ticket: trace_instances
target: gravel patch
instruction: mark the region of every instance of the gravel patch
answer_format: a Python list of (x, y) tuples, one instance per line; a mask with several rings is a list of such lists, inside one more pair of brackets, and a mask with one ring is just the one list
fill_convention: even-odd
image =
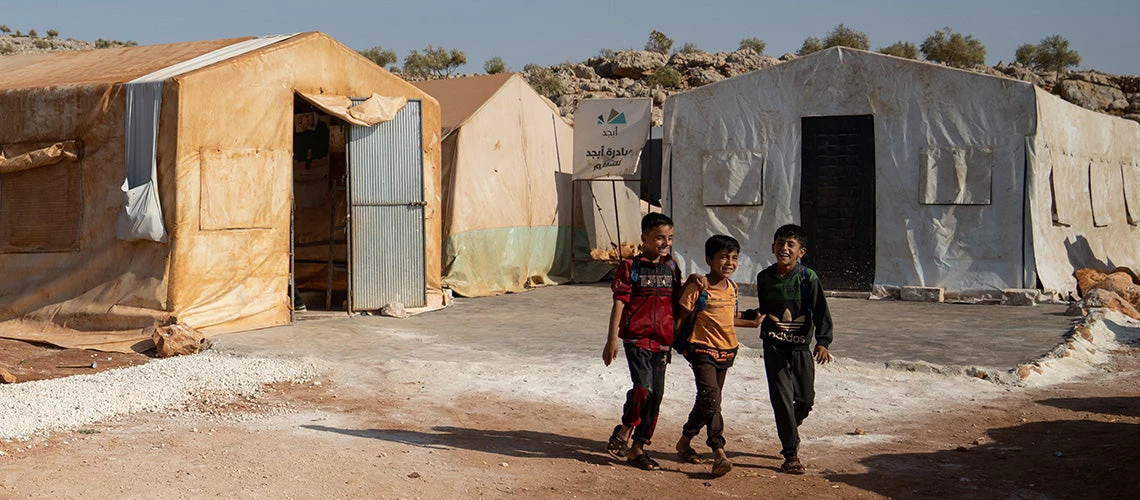
[(156, 360), (143, 365), (112, 370), (94, 374), (0, 386), (0, 439), (23, 439), (56, 431), (71, 430), (106, 419), (125, 414), (179, 409), (203, 401), (222, 405), (228, 400), (256, 395), (265, 384), (280, 382), (303, 382), (311, 379), (319, 372), (314, 364), (299, 360), (283, 358), (248, 357), (208, 351), (200, 354)]

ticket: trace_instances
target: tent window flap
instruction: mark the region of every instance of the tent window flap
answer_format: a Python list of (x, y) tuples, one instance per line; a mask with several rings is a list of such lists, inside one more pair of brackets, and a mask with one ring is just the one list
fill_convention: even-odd
[(994, 157), (992, 148), (939, 148), (930, 147), (919, 150), (920, 174), (920, 203), (942, 205), (991, 205), (992, 175), (994, 163)]
[(758, 206), (763, 204), (762, 188), (763, 184), (763, 167), (764, 157), (761, 153), (753, 151), (707, 151), (702, 156), (702, 197), (704, 206)]

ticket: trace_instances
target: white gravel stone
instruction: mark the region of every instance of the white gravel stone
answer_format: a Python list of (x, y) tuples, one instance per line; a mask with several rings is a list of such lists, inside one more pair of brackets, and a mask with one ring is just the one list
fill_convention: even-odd
[(198, 354), (157, 360), (138, 366), (116, 369), (94, 374), (0, 386), (0, 439), (22, 439), (55, 431), (71, 430), (113, 417), (132, 413), (178, 409), (204, 399), (217, 403), (255, 394), (266, 384), (281, 382), (307, 382), (319, 371), (312, 363), (284, 358), (245, 357), (210, 351)]

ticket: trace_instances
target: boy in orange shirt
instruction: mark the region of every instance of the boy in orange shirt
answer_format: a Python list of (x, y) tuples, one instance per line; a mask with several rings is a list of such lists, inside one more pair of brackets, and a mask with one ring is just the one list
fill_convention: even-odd
[(692, 321), (692, 330), (683, 354), (691, 365), (696, 383), (696, 399), (676, 448), (682, 461), (698, 464), (704, 460), (691, 446), (691, 440), (699, 434), (702, 428), (706, 428), (706, 443), (715, 454), (711, 473), (719, 477), (728, 473), (733, 468), (725, 453), (724, 424), (721, 412), (721, 397), (728, 368), (732, 366), (739, 346), (734, 326), (757, 327), (759, 321), (742, 319), (738, 309), (738, 286), (730, 278), (736, 269), (740, 250), (739, 242), (731, 236), (714, 235), (705, 242), (706, 262), (711, 270), (704, 279), (698, 279), (683, 288), (679, 302), (682, 309), (678, 314), (678, 330), (682, 330), (682, 323)]

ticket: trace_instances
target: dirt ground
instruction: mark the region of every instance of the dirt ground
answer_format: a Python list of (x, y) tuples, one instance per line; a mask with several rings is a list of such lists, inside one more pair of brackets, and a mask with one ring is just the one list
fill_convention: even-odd
[[(374, 497), (378, 498), (615, 497), (652, 498), (730, 497), (895, 498), (1134, 498), (1140, 483), (1133, 469), (1140, 459), (1140, 348), (1126, 348), (1094, 374), (1049, 388), (1012, 391), (1000, 400), (963, 401), (958, 411), (916, 413), (905, 421), (890, 423), (893, 441), (832, 448), (810, 441), (811, 426), (802, 452), (810, 472), (802, 477), (778, 473), (777, 443), (730, 442), (728, 450), (737, 467), (726, 477), (711, 478), (705, 466), (681, 464), (669, 452), (673, 435), (661, 430), (652, 447), (664, 469), (646, 473), (613, 461), (603, 452), (609, 419), (570, 409), (474, 395), (451, 400), (424, 400), (411, 383), (364, 392), (329, 380), (272, 386), (264, 395), (220, 408), (201, 408), (170, 413), (133, 415), (46, 438), (0, 444), (0, 498), (193, 498), (209, 496), (303, 498)], [(43, 354), (32, 366), (89, 359), (90, 354), (56, 351)]]

